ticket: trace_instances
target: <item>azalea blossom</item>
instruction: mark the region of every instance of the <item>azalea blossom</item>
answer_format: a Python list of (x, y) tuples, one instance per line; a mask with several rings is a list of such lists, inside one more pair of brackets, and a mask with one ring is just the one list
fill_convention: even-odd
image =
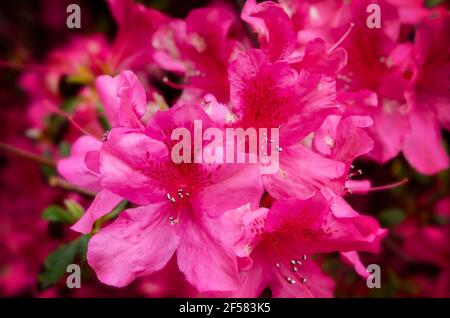
[(254, 211), (243, 210), (242, 220), (246, 229), (245, 234), (236, 245), (241, 257), (250, 257), (250, 267), (242, 270), (243, 285), (238, 293), (244, 297), (259, 295), (266, 286), (270, 285), (274, 297), (332, 297), (334, 286), (333, 281), (322, 272), (311, 256), (321, 253), (327, 253), (336, 251), (347, 252), (356, 250), (377, 251), (379, 247), (379, 243), (385, 233), (372, 218), (361, 216), (343, 217), (332, 211), (326, 199), (320, 195), (316, 195), (306, 200), (296, 199), (277, 200), (269, 210), (264, 208)]
[[(331, 44), (338, 41), (348, 54), (346, 67), (338, 74), (338, 99), (346, 105), (348, 112), (371, 116), (374, 122), (369, 130), (374, 142), (374, 149), (367, 155), (383, 164), (403, 152), (407, 160), (420, 172), (426, 174), (433, 174), (448, 168), (448, 156), (441, 144), (441, 127), (448, 129), (442, 122), (443, 108), (449, 106), (448, 93), (443, 91), (434, 93), (431, 100), (423, 97), (421, 102), (417, 102), (416, 91), (426, 92), (429, 78), (443, 78), (442, 83), (448, 82), (443, 77), (448, 67), (448, 59), (444, 58), (446, 49), (434, 50), (433, 46), (448, 42), (445, 35), (439, 36), (448, 22), (448, 13), (443, 9), (437, 9), (432, 13), (428, 13), (419, 1), (356, 1), (352, 2), (338, 1), (280, 1), (280, 4), (291, 17), (290, 29), (297, 30), (297, 40), (300, 52), (307, 49), (306, 43), (314, 37), (320, 37)], [(372, 3), (378, 4), (382, 17), (383, 28), (367, 28), (367, 6)], [(412, 32), (404, 27), (418, 24), (414, 44), (408, 43), (404, 35)], [(440, 40), (428, 41), (429, 34), (438, 36)], [(438, 60), (431, 66), (423, 62), (428, 59)], [(368, 95), (369, 91), (377, 93), (377, 101)], [(349, 104), (348, 101), (349, 93), (353, 94)], [(419, 142), (423, 137), (427, 142)], [(431, 95), (422, 92), (423, 96)]]
[[(35, 4), (41, 16), (52, 15), (45, 22), (33, 20), (17, 29), (5, 15), (5, 59), (0, 61), (5, 77), (1, 112), (5, 123), (0, 128), (0, 177), (4, 189), (0, 198), (0, 295), (31, 295), (39, 297), (143, 296), (148, 297), (236, 297), (447, 296), (449, 291), (448, 207), (448, 141), (450, 99), (449, 14), (445, 3), (416, 0), (343, 0), (209, 1), (203, 8), (187, 2), (147, 3), (131, 0), (106, 0), (105, 13), (89, 2), (82, 2), (82, 33), (69, 27), (52, 31), (67, 12), (59, 12), (64, 5)], [(79, 289), (70, 290), (69, 265), (80, 265)], [(368, 282), (374, 265), (383, 272), (375, 290)], [(22, 18), (23, 10), (15, 10), (10, 16)], [(46, 41), (29, 41), (33, 37)]]
[[(178, 265), (189, 281), (201, 291), (210, 290), (231, 290), (237, 288), (237, 261), (231, 247), (233, 231), (239, 231), (219, 216), (225, 211), (249, 202), (255, 207), (262, 192), (259, 166), (237, 165), (174, 164), (170, 158), (166, 136), (155, 135), (153, 131), (144, 132), (140, 130), (121, 127), (111, 129), (99, 155), (102, 188), (128, 200), (139, 206), (121, 213), (118, 219), (112, 224), (93, 236), (89, 244), (88, 260), (101, 281), (116, 286), (124, 286), (139, 276), (147, 275), (162, 268), (176, 251)], [(189, 118), (202, 117), (206, 123), (209, 117), (199, 107), (191, 106), (179, 106), (168, 111), (156, 114), (147, 125), (159, 133), (165, 131), (155, 128), (162, 123), (167, 126), (183, 124), (189, 127), (190, 123)], [(230, 238), (216, 235), (224, 231), (229, 232)], [(213, 258), (216, 267), (208, 266)], [(195, 264), (191, 261), (193, 256), (197, 260)], [(105, 249), (106, 241), (109, 247)]]

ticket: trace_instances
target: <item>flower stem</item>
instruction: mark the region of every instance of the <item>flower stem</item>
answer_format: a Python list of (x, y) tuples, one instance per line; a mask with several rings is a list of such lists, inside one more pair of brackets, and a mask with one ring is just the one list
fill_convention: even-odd
[[(13, 146), (2, 142), (0, 142), (0, 150), (7, 152), (12, 153), (20, 157), (27, 159), (32, 160), (41, 164), (52, 167), (56, 167), (56, 163), (52, 160), (22, 149)], [(72, 184), (59, 177), (55, 176), (51, 176), (48, 181), (52, 187), (58, 187), (68, 191), (73, 192), (89, 197), (95, 197), (95, 193), (81, 187)]]
[(97, 193), (95, 193), (83, 188), (68, 182), (65, 180), (57, 176), (51, 176), (49, 179), (49, 184), (53, 187), (58, 187), (60, 188), (68, 191), (77, 193), (87, 197), (95, 197)]

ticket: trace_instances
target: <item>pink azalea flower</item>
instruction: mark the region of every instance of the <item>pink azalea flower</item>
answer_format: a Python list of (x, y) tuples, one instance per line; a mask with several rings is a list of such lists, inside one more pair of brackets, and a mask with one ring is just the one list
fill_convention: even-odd
[(261, 50), (250, 50), (246, 53), (241, 55), (230, 65), (231, 99), (234, 112), (237, 116), (235, 126), (245, 128), (279, 128), (279, 168), (277, 173), (263, 176), (264, 185), (267, 191), (276, 198), (287, 197), (301, 197), (306, 198), (312, 195), (318, 186), (343, 175), (345, 168), (343, 163), (331, 160), (317, 154), (308, 147), (305, 137), (319, 128), (326, 116), (338, 111), (336, 99), (335, 83), (332, 78), (324, 75), (311, 73), (305, 70), (297, 72), (285, 61), (269, 62), (267, 57)]
[(425, 8), (424, 1), (420, 0), (386, 0), (391, 4), (397, 7), (398, 9), (400, 21), (405, 24), (410, 24), (414, 25), (418, 23), (428, 14), (428, 10)]
[[(58, 172), (68, 180), (73, 183), (93, 192), (98, 192), (97, 196), (83, 216), (71, 229), (86, 234), (90, 232), (95, 221), (108, 213), (124, 199), (107, 190), (101, 188), (100, 153), (103, 143), (95, 138), (88, 136), (82, 136), (73, 144), (72, 151), (70, 158), (61, 159), (58, 163)], [(125, 71), (113, 78), (107, 75), (104, 75), (97, 78), (96, 85), (101, 100), (104, 106), (107, 118), (113, 127), (126, 127), (140, 129), (145, 129), (141, 119), (148, 110), (146, 92), (134, 73), (130, 71)]]
[(450, 71), (449, 47), (450, 39), (448, 30), (450, 26), (450, 14), (444, 10), (435, 12), (433, 17), (425, 19), (417, 28), (414, 47), (412, 52), (413, 60), (417, 66), (417, 73), (414, 78), (413, 91), (407, 97), (410, 107), (409, 117), (410, 125), (410, 131), (404, 139), (403, 152), (410, 163), (420, 172), (427, 174), (433, 174), (449, 167), (449, 157), (442, 144), (441, 127), (450, 130), (450, 97), (448, 91), (450, 84), (450, 79), (448, 75)]
[[(359, 9), (363, 9), (366, 13), (365, 18), (369, 16), (365, 9), (371, 4), (376, 4), (380, 5), (384, 28), (390, 28), (387, 24), (391, 24), (391, 16), (392, 8), (397, 9), (399, 22), (407, 26), (417, 23), (426, 16), (427, 11), (422, 0), (386, 0), (370, 1), (366, 0), (352, 1), (330, 0), (279, 0), (280, 5), (290, 17), (295, 30), (298, 43), (302, 46), (314, 38), (320, 37), (332, 42), (336, 40), (332, 35), (337, 27), (343, 26), (351, 21), (355, 22), (354, 15)], [(386, 14), (389, 10), (390, 13)]]
[(262, 192), (259, 165), (244, 165), (174, 164), (169, 155), (170, 137), (171, 127), (192, 127), (192, 119), (202, 119), (205, 126), (208, 122), (208, 116), (197, 106), (183, 106), (179, 105), (165, 112), (158, 112), (147, 125), (150, 129), (147, 134), (139, 130), (126, 128), (116, 128), (111, 131), (100, 153), (101, 184), (103, 188), (129, 200), (140, 207), (122, 212), (116, 221), (102, 230), (89, 241), (88, 260), (102, 282), (116, 286), (125, 286), (137, 277), (150, 274), (164, 267), (176, 250), (178, 266), (189, 282), (200, 291), (213, 290), (230, 290), (238, 288), (237, 260), (231, 247), (239, 233), (240, 228), (221, 215), (226, 211), (248, 203), (256, 207)]
[[(65, 117), (70, 116), (79, 126), (93, 134), (101, 135), (103, 130), (98, 120), (96, 105), (96, 96), (91, 85), (99, 74), (114, 74), (122, 70), (131, 69), (137, 72), (147, 69), (153, 61), (153, 53), (151, 45), (151, 37), (156, 28), (164, 24), (168, 18), (158, 11), (147, 8), (130, 0), (110, 0), (109, 5), (118, 25), (118, 33), (112, 44), (108, 43), (102, 34), (72, 37), (66, 45), (50, 52), (43, 65), (32, 66), (21, 78), (21, 85), (30, 97), (30, 106), (28, 114), (33, 126), (40, 129), (44, 128), (46, 118), (55, 113)], [(77, 97), (77, 107), (72, 111), (66, 111), (60, 108), (61, 104), (67, 99), (61, 87), (67, 83), (74, 83), (82, 88), (71, 97)], [(68, 136), (75, 135), (75, 139), (80, 133), (71, 127), (75, 132), (70, 131)], [(148, 93), (155, 91), (150, 85), (146, 85)], [(72, 142), (72, 137), (67, 139)]]
[(450, 238), (450, 227), (448, 221), (450, 221), (448, 209), (450, 198), (447, 197), (439, 200), (435, 207), (435, 213), (443, 219), (444, 224), (439, 226), (437, 225), (429, 225), (421, 226), (416, 221), (411, 219), (399, 226), (399, 232), (403, 235), (405, 244), (404, 247), (405, 252), (412, 257), (415, 261), (419, 261), (434, 264), (443, 269), (448, 270), (450, 267), (450, 250), (448, 246), (448, 242)]
[[(374, 149), (368, 156), (383, 163), (398, 155), (402, 151), (408, 161), (420, 172), (426, 174), (433, 174), (448, 167), (448, 156), (441, 146), (440, 125), (445, 127), (447, 112), (443, 111), (449, 104), (444, 84), (439, 88), (431, 88), (429, 78), (442, 78), (447, 73), (448, 63), (444, 57), (446, 49), (432, 48), (448, 42), (443, 34), (449, 15), (443, 10), (436, 9), (433, 14), (438, 19), (426, 19), (418, 28), (413, 53), (411, 43), (398, 44), (406, 39), (405, 34), (411, 33), (413, 26), (423, 20), (428, 12), (421, 1), (390, 0), (345, 2), (332, 0), (310, 1), (282, 0), (280, 4), (290, 18), (297, 33), (298, 53), (308, 49), (307, 41), (319, 36), (328, 42), (340, 44), (348, 52), (348, 63), (338, 76), (338, 99), (347, 107), (347, 112), (371, 116), (375, 122), (369, 130), (374, 141)], [(369, 29), (366, 24), (367, 14), (366, 7), (373, 3), (379, 4), (381, 10), (383, 27), (379, 29)], [(360, 107), (364, 106), (374, 106), (373, 101), (366, 98), (371, 90), (378, 95), (377, 107)], [(430, 33), (439, 38), (439, 41), (428, 41)], [(424, 63), (428, 59), (438, 60), (440, 63)], [(430, 93), (430, 89), (441, 91)], [(442, 79), (441, 83), (445, 83), (448, 79)], [(415, 87), (411, 94), (411, 86)], [(352, 101), (347, 103), (349, 96)]]
[[(107, 58), (109, 54), (109, 48), (105, 38), (101, 35), (93, 35), (85, 37), (74, 37), (64, 46), (51, 52), (46, 59), (44, 65), (32, 66), (23, 74), (20, 80), (21, 86), (29, 96), (30, 100), (28, 115), (32, 125), (37, 128), (43, 128), (45, 118), (53, 113), (64, 113), (60, 108), (64, 98), (61, 87), (65, 81), (86, 82), (93, 81), (96, 75), (102, 73), (101, 65)], [(90, 101), (88, 111), (94, 109), (94, 99), (92, 99), (90, 94), (85, 91), (80, 91), (83, 100)], [(85, 112), (81, 108), (76, 114)], [(100, 126), (95, 131), (101, 130)]]
[[(348, 52), (348, 63), (339, 76), (339, 88), (344, 92), (354, 92), (369, 90), (376, 92), (378, 96), (378, 107), (366, 107), (363, 113), (371, 116), (375, 122), (369, 130), (374, 141), (374, 150), (370, 153), (371, 157), (379, 161), (384, 162), (394, 157), (401, 151), (401, 147), (405, 134), (410, 127), (404, 114), (405, 103), (404, 92), (411, 79), (406, 77), (412, 64), (403, 63), (410, 49), (408, 45), (397, 45), (400, 29), (397, 9), (384, 1), (380, 2), (385, 27), (378, 29), (368, 29), (366, 25), (366, 1), (349, 4), (345, 9), (345, 15), (340, 21), (335, 33), (330, 35), (335, 40), (343, 34), (350, 24), (354, 22), (354, 26), (341, 45)], [(356, 111), (353, 103), (347, 107), (350, 112)], [(392, 85), (393, 81), (397, 85)]]
[(61, 159), (58, 163), (58, 173), (72, 183), (94, 192), (98, 192), (94, 200), (79, 221), (72, 226), (72, 230), (86, 234), (90, 232), (95, 221), (108, 213), (121, 202), (123, 198), (114, 194), (109, 191), (101, 189), (100, 181), (99, 158), (100, 150), (102, 146), (101, 142), (89, 136), (82, 136), (76, 141), (72, 147), (72, 152), (70, 157)]
[(446, 197), (438, 201), (435, 207), (435, 215), (441, 218), (444, 224), (440, 225), (422, 225), (416, 220), (410, 219), (400, 225), (396, 230), (403, 238), (404, 244), (403, 249), (406, 254), (412, 261), (431, 264), (439, 268), (441, 270), (431, 284), (429, 279), (422, 282), (427, 295), (431, 295), (434, 297), (450, 297), (450, 285), (449, 281), (450, 271), (450, 250), (448, 244), (450, 237), (450, 222), (449, 214), (450, 198)]
[(258, 296), (266, 286), (270, 286), (273, 297), (332, 297), (334, 286), (332, 279), (323, 274), (311, 256), (321, 253), (328, 253), (337, 251), (346, 252), (357, 250), (376, 252), (379, 248), (379, 243), (384, 234), (380, 233), (374, 235), (373, 227), (379, 228), (378, 224), (372, 219), (364, 216), (340, 217), (332, 211), (326, 199), (320, 195), (316, 195), (306, 200), (296, 199), (278, 200), (269, 210), (262, 208), (258, 210), (241, 213), (246, 233), (236, 245), (240, 256), (251, 258), (250, 266), (242, 271), (243, 287), (237, 292), (239, 296), (252, 297)]
[(229, 84), (227, 76), (227, 70), (230, 60), (235, 56), (236, 52), (242, 50), (249, 45), (244, 35), (244, 31), (232, 9), (226, 4), (217, 4), (206, 8), (195, 9), (189, 12), (185, 20), (173, 20), (167, 25), (161, 27), (153, 37), (153, 46), (155, 50), (155, 60), (162, 68), (183, 75), (187, 81), (186, 86), (181, 97), (181, 101), (196, 101), (202, 98), (206, 93), (213, 94), (221, 103), (229, 100)]
[[(320, 128), (314, 133), (313, 146), (315, 150), (330, 159), (341, 162), (345, 164), (345, 173), (339, 178), (327, 184), (330, 189), (339, 196), (355, 192), (366, 192), (370, 190), (370, 182), (365, 180), (361, 181), (356, 181), (351, 179), (350, 173), (354, 174), (355, 172), (351, 172), (353, 161), (359, 157), (368, 153), (373, 149), (373, 141), (365, 130), (372, 125), (372, 120), (366, 116), (351, 116), (329, 115), (325, 120)], [(369, 186), (364, 186), (368, 183)]]
[(168, 17), (156, 10), (146, 7), (142, 4), (136, 3), (132, 0), (108, 0), (109, 7), (118, 25), (118, 31), (111, 49), (112, 53), (108, 66), (114, 70), (119, 69), (128, 69), (139, 70), (144, 68), (151, 62), (153, 62), (153, 52), (151, 44), (151, 37), (158, 27), (168, 22)]
[(267, 55), (271, 62), (289, 57), (293, 52), (295, 48), (295, 42), (296, 38), (292, 22), (284, 10), (277, 4), (275, 2), (267, 1), (257, 4), (255, 0), (247, 0), (242, 10), (241, 17), (245, 22), (249, 23), (258, 36), (261, 47)]
[[(351, 116), (344, 118), (338, 115), (325, 116), (338, 112), (333, 76), (345, 65), (346, 54), (341, 50), (326, 52), (324, 42), (318, 39), (308, 43), (305, 53), (300, 59), (292, 60), (290, 65), (286, 62), (269, 63), (263, 54), (256, 51), (240, 56), (230, 67), (230, 77), (232, 85), (232, 100), (238, 119), (235, 125), (246, 128), (253, 127), (280, 127), (280, 146), (282, 150), (279, 155), (279, 173), (272, 175), (264, 175), (263, 179), (266, 190), (275, 198), (295, 197), (307, 198), (317, 192), (322, 192), (332, 205), (333, 211), (343, 217), (354, 217), (359, 216), (341, 196), (351, 192), (367, 192), (370, 188), (370, 181), (352, 181), (348, 176), (354, 159), (371, 151), (373, 147), (372, 140), (363, 129), (372, 126), (371, 118), (360, 116)], [(361, 271), (362, 265), (357, 255), (345, 254), (348, 260), (352, 262), (359, 273), (367, 275)], [(310, 90), (301, 91), (301, 85), (322, 87), (312, 95)], [(313, 146), (308, 141), (307, 134), (314, 133)], [(381, 235), (385, 232), (374, 227), (374, 235)]]
[(145, 89), (135, 74), (130, 71), (124, 71), (114, 77), (107, 75), (102, 75), (97, 78), (96, 83), (96, 88), (101, 101), (104, 107), (107, 118), (112, 127), (124, 127), (140, 129), (144, 129), (145, 119), (148, 120), (149, 115), (145, 116), (148, 109), (147, 104), (147, 97)]

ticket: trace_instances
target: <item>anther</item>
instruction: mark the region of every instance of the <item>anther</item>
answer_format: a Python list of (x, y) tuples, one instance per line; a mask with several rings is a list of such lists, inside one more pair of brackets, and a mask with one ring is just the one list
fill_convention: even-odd
[(167, 193), (166, 195), (167, 199), (173, 203), (177, 202), (176, 201), (175, 198), (170, 195), (170, 193)]
[(109, 131), (107, 131), (103, 134), (102, 141), (105, 142), (106, 142), (109, 134)]
[(171, 216), (170, 218), (169, 216), (169, 221), (170, 225), (174, 225), (178, 223), (178, 220)]
[(285, 280), (290, 284), (294, 284), (297, 282), (295, 280), (288, 276), (285, 276)]

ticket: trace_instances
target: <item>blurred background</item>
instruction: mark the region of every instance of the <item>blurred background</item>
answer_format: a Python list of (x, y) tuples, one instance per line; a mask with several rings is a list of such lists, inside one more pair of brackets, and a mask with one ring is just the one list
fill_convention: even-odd
[[(40, 113), (40, 103), (44, 98), (66, 112), (73, 112), (83, 129), (101, 134), (104, 130), (101, 118), (91, 124), (92, 113), (83, 105), (90, 101), (88, 86), (94, 74), (88, 74), (78, 67), (83, 58), (101, 57), (101, 49), (110, 45), (119, 29), (105, 2), (101, 0), (80, 1), (54, 0), (31, 1), (17, 0), (0, 2), (0, 226), (0, 297), (179, 297), (196, 295), (192, 287), (186, 283), (173, 262), (160, 273), (136, 281), (126, 288), (118, 289), (102, 285), (85, 263), (86, 238), (68, 229), (73, 220), (61, 218), (62, 211), (74, 217), (81, 214), (90, 200), (90, 194), (71, 188), (56, 176), (54, 160), (68, 154), (70, 145), (81, 133), (68, 122), (66, 117), (55, 112), (50, 115)], [(416, 173), (401, 156), (382, 166), (365, 160), (356, 161), (355, 166), (363, 172), (360, 178), (370, 179), (374, 186), (389, 184), (407, 177), (408, 183), (388, 190), (371, 192), (366, 195), (352, 195), (347, 198), (356, 210), (376, 217), (391, 232), (383, 242), (381, 254), (361, 254), (364, 264), (380, 264), (382, 271), (381, 289), (368, 289), (365, 283), (350, 266), (343, 265), (337, 254), (325, 257), (321, 260), (325, 270), (336, 279), (336, 297), (450, 297), (450, 207), (449, 170), (430, 177)], [(183, 18), (191, 9), (207, 5), (208, 1), (192, 0), (188, 1), (162, 0), (158, 1), (141, 1), (147, 6), (160, 10), (169, 16)], [(82, 289), (67, 289), (65, 280), (67, 264), (74, 262), (83, 265)], [(178, 97), (179, 91), (153, 80), (163, 75), (154, 70), (148, 70), (148, 80), (169, 104)], [(66, 24), (66, 7), (74, 1), (81, 6), (82, 29), (67, 29)], [(238, 13), (244, 1), (230, 1)], [(100, 45), (100, 49), (85, 42), (76, 40), (87, 38)], [(63, 53), (67, 49), (78, 52), (68, 58)], [(448, 151), (450, 136), (445, 130), (444, 139)], [(435, 0), (427, 2), (430, 6), (444, 3)]]

